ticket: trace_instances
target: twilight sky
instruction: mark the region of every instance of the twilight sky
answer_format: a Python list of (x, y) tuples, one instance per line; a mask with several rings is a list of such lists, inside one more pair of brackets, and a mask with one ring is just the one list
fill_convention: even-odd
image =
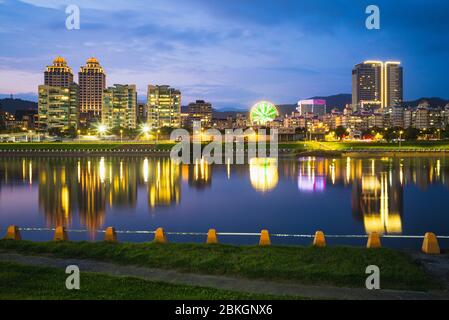
[[(214, 0), (0, 0), (0, 94), (16, 94), (35, 95), (39, 84), (43, 83), (43, 70), (58, 55), (65, 57), (75, 74), (90, 56), (97, 57), (107, 73), (107, 83), (137, 84), (140, 97), (145, 97), (147, 84), (170, 84), (183, 92), (183, 105), (200, 98), (207, 100), (219, 108), (247, 108), (258, 100), (265, 99), (278, 103), (294, 103), (299, 99), (314, 96), (351, 92), (351, 70), (354, 64), (367, 59), (399, 60), (403, 62), (405, 99), (413, 99), (425, 96), (438, 96), (449, 99), (449, 1), (443, 0)], [(381, 12), (381, 30), (367, 30), (365, 26), (365, 8), (371, 4), (379, 5)], [(65, 27), (66, 7), (71, 4), (79, 5), (81, 13), (81, 29), (68, 31)]]

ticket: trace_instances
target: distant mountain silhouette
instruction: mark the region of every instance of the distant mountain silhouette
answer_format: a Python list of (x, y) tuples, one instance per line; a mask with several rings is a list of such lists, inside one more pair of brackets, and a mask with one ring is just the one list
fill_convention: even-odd
[(0, 99), (0, 109), (11, 113), (15, 113), (18, 110), (37, 110), (38, 108), (38, 103), (36, 102), (26, 100), (18, 99), (4, 98), (6, 99)]
[(248, 112), (249, 111), (243, 110), (236, 111), (234, 110), (229, 110), (223, 111), (215, 109), (213, 109), (213, 118), (220, 119), (225, 119), (229, 116), (235, 117), (238, 114), (247, 114)]
[(317, 96), (309, 98), (311, 99), (322, 99), (326, 100), (327, 108), (329, 110), (336, 108), (340, 110), (343, 110), (347, 104), (351, 104), (352, 102), (352, 94), (335, 94), (337, 95), (325, 96)]
[(417, 106), (425, 101), (426, 101), (430, 104), (429, 105), (431, 108), (444, 107), (448, 104), (449, 104), (449, 100), (444, 99), (436, 97), (428, 98), (422, 97), (424, 98), (421, 98), (416, 100), (404, 102), (404, 106), (409, 107), (417, 107)]
[(37, 102), (38, 100), (38, 96), (37, 92), (30, 92), (28, 93), (24, 93), (10, 94), (0, 93), (0, 100), (6, 98), (10, 98), (21, 99), (23, 100)]
[(289, 115), (297, 109), (298, 105), (296, 104), (283, 104), (281, 105), (277, 105), (278, 110), (281, 116), (282, 115)]

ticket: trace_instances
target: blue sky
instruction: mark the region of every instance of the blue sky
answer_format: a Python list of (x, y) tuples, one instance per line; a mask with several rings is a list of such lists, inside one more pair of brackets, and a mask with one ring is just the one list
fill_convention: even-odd
[[(147, 84), (169, 84), (183, 91), (183, 105), (196, 99), (206, 99), (219, 108), (247, 108), (257, 100), (266, 99), (278, 103), (294, 103), (299, 99), (313, 96), (351, 92), (351, 70), (354, 64), (369, 59), (400, 60), (404, 65), (405, 99), (413, 99), (425, 96), (439, 96), (449, 99), (449, 2), (445, 0), (420, 1), (416, 0), (373, 1), (345, 0), (122, 0), (95, 1), (90, 0), (0, 0), (0, 94), (35, 94), (38, 85), (43, 82), (43, 71), (56, 55), (64, 56), (76, 74), (89, 56), (96, 56), (106, 70), (108, 85), (119, 83), (137, 84), (140, 97), (145, 97)], [(381, 30), (367, 30), (365, 26), (365, 8), (371, 4), (379, 5), (381, 12)], [(65, 27), (66, 14), (64, 9), (71, 4), (78, 5), (81, 11), (81, 29), (69, 31)]]

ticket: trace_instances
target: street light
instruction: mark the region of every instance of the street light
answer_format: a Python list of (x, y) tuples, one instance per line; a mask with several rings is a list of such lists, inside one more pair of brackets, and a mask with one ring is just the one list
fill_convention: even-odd
[(402, 138), (402, 136), (404, 132), (401, 130), (399, 133), (399, 150), (401, 148)]
[(147, 125), (143, 125), (141, 129), (141, 131), (143, 134), (147, 134), (150, 130), (150, 129)]
[(80, 138), (81, 130), (77, 130), (78, 139), (78, 143), (80, 143)]
[(100, 137), (105, 133), (106, 133), (107, 129), (107, 127), (105, 125), (101, 124), (97, 127), (97, 132), (99, 133)]
[(123, 129), (120, 129), (120, 130), (121, 144), (123, 141)]
[(146, 124), (144, 124), (140, 126), (140, 131), (142, 135), (146, 138), (148, 138), (148, 135), (150, 131), (150, 127)]

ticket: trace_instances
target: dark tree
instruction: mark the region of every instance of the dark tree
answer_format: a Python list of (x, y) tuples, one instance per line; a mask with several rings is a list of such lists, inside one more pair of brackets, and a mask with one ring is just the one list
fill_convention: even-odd
[(416, 141), (418, 137), (419, 134), (419, 130), (415, 128), (411, 127), (410, 127), (405, 130), (404, 138), (408, 141)]
[(346, 128), (345, 128), (342, 126), (338, 126), (335, 130), (335, 134), (338, 138), (340, 140), (344, 138), (346, 136), (347, 132)]
[(57, 128), (53, 127), (55, 128), (50, 128), (48, 131), (48, 132), (50, 136), (54, 136), (61, 137), (62, 135), (62, 130), (59, 128)]

